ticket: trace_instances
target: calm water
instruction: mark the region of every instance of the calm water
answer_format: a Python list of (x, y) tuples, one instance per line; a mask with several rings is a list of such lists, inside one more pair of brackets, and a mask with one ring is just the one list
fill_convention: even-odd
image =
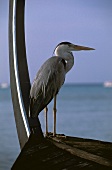
[[(57, 133), (62, 133), (70, 136), (74, 136), (81, 137), (97, 139), (105, 141), (109, 141), (112, 142), (112, 88), (104, 88), (103, 85), (65, 85), (60, 91), (59, 96), (58, 94), (57, 111)], [(9, 170), (12, 165), (14, 161), (17, 157), (20, 151), (18, 140), (17, 136), (15, 123), (13, 114), (13, 110), (11, 100), (10, 89), (8, 88), (6, 89), (0, 89), (0, 170)], [(52, 113), (53, 101), (49, 106), (49, 131), (52, 131)], [(40, 115), (40, 118), (43, 130), (44, 132), (44, 116), (43, 111)]]

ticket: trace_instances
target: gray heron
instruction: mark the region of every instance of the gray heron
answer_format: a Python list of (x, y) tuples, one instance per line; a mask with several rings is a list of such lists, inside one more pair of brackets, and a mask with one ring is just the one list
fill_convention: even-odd
[(54, 52), (55, 56), (52, 57), (47, 60), (41, 67), (37, 73), (37, 74), (32, 84), (30, 92), (30, 115), (29, 115), (32, 119), (36, 119), (36, 118), (43, 109), (45, 110), (46, 124), (46, 131), (45, 133), (47, 137), (48, 131), (48, 125), (47, 114), (48, 110), (47, 106), (51, 101), (54, 97), (53, 117), (54, 120), (53, 125), (53, 136), (57, 135), (56, 134), (56, 111), (57, 113), (56, 104), (56, 97), (62, 85), (64, 84), (66, 73), (70, 71), (74, 64), (74, 57), (72, 51), (89, 50), (95, 50), (92, 48), (87, 47), (71, 44), (73, 43), (67, 42), (62, 42), (58, 44), (54, 50)]

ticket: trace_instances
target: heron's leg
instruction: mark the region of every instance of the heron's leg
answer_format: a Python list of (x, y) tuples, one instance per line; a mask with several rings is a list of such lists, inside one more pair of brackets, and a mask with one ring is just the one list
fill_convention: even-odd
[(54, 120), (53, 125), (53, 136), (57, 135), (56, 134), (56, 111), (57, 113), (56, 104), (56, 95), (54, 98), (54, 102), (53, 115), (53, 122)]
[(49, 135), (48, 134), (48, 117), (47, 112), (48, 114), (48, 110), (47, 105), (44, 109), (45, 119), (45, 136)]

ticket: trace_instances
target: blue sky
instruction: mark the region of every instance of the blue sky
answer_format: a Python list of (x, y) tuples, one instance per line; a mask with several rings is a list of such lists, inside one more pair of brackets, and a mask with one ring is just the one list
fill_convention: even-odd
[[(60, 0), (53, 1), (51, 0), (26, 0), (25, 17), (26, 48), (27, 52), (27, 58), (31, 81), (33, 81), (35, 75), (39, 68), (45, 60), (52, 56), (53, 51), (56, 45), (62, 41), (68, 41), (77, 44), (92, 47), (96, 49), (95, 51), (88, 51), (74, 52), (75, 60), (75, 64), (72, 70), (67, 74), (66, 81), (68, 83), (83, 83), (90, 82), (88, 83), (103, 82), (108, 80), (112, 80), (112, 0)], [(9, 64), (8, 57), (9, 59), (8, 50), (8, 0), (0, 0), (0, 82), (9, 82)]]

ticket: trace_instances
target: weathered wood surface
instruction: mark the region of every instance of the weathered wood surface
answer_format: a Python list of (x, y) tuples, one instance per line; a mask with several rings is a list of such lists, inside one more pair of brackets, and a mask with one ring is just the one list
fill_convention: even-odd
[(80, 138), (72, 137), (57, 135), (55, 138), (50, 135), (49, 138), (43, 139), (45, 140), (39, 141), (37, 140), (36, 136), (32, 135), (34, 136), (30, 136), (30, 138), (21, 152), (15, 163), (12, 168), (12, 170), (16, 170), (20, 169), (29, 170), (29, 169), (36, 170), (68, 170), (87, 169), (92, 169), (97, 170), (95, 169), (103, 170), (103, 169), (107, 170), (111, 170), (112, 168), (112, 143), (105, 142), (94, 140)]
[(95, 140), (79, 138), (72, 137), (66, 136), (58, 136), (58, 138), (56, 137), (52, 137), (53, 141), (51, 140), (53, 144), (60, 148), (65, 150), (76, 156), (95, 162), (102, 165), (108, 166), (112, 166), (112, 143), (104, 142)]

